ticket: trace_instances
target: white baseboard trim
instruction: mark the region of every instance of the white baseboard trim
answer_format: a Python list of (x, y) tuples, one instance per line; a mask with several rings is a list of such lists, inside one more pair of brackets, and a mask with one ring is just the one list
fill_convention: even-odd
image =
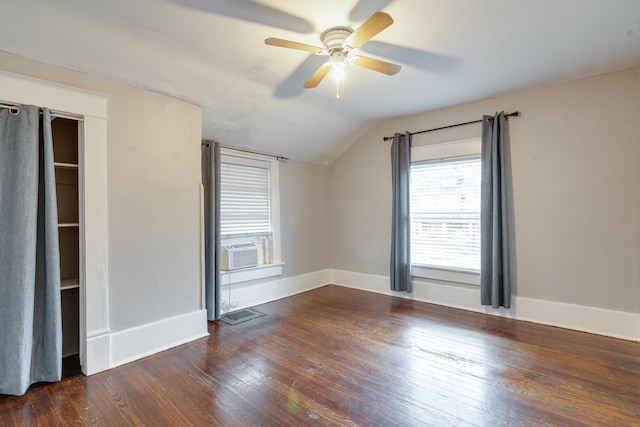
[[(278, 278), (274, 280), (259, 281), (253, 282), (232, 284), (230, 288), (230, 302), (235, 306), (228, 311), (233, 311), (262, 304), (295, 295), (304, 292), (324, 286), (330, 283), (330, 270), (327, 269), (291, 277)], [(223, 286), (221, 290), (221, 299), (223, 303), (229, 303), (229, 287)]]
[(110, 369), (133, 361), (203, 337), (208, 336), (206, 310), (199, 310), (127, 329), (122, 331), (115, 332), (110, 335)]
[(553, 326), (635, 341), (640, 341), (640, 314), (619, 311), (516, 296), (512, 300), (512, 307), (508, 309), (496, 309), (480, 305), (480, 288), (439, 284), (423, 279), (414, 279), (414, 289), (412, 294), (389, 291), (389, 277), (331, 269), (330, 274), (331, 283), (342, 286), (446, 306)]
[[(87, 376), (131, 362), (208, 335), (206, 310), (197, 311), (157, 321), (116, 332), (100, 331), (87, 339), (87, 360), (91, 362), (85, 369)], [(330, 270), (327, 269), (292, 277), (279, 278), (274, 280), (232, 284), (232, 300), (240, 302), (233, 310), (246, 308), (284, 298), (330, 284)], [(223, 297), (227, 295), (223, 292)]]
[(108, 329), (100, 332), (93, 333), (86, 341), (86, 362), (83, 367), (83, 371), (86, 375), (90, 375), (110, 369), (110, 333)]
[[(389, 277), (331, 269), (326, 269), (302, 275), (252, 283), (232, 285), (232, 302), (238, 300), (238, 305), (234, 310), (258, 305), (294, 295), (331, 284), (483, 313), (522, 320), (640, 342), (640, 314), (514, 296), (511, 309), (494, 309), (480, 305), (479, 289), (470, 287), (460, 287), (431, 282), (427, 280), (414, 280), (414, 293), (410, 294), (389, 291)], [(95, 333), (87, 339), (87, 365), (84, 373), (91, 375), (145, 357), (208, 335), (207, 328), (206, 310), (201, 310), (116, 332)]]

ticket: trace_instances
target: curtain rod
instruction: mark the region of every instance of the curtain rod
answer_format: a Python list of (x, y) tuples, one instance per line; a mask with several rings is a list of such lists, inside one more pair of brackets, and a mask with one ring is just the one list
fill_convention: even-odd
[[(221, 144), (220, 147), (225, 149), (248, 153), (253, 154), (269, 157), (279, 160), (288, 161), (289, 159), (283, 156), (272, 154), (251, 150)], [(201, 145), (209, 145), (216, 141), (210, 140), (203, 140)]]
[[(412, 135), (430, 132), (440, 130), (461, 126), (466, 125), (477, 123), (481, 123), (482, 119), (471, 121), (446, 126), (425, 130), (414, 132), (410, 132), (410, 135)], [(511, 113), (505, 114), (505, 117), (514, 117), (521, 116), (521, 113), (518, 111), (516, 111)], [(384, 136), (383, 139), (385, 141), (390, 140), (394, 138), (393, 136), (389, 137)]]
[[(53, 118), (62, 118), (75, 120), (79, 121), (83, 121), (83, 117), (79, 115), (71, 114), (62, 112), (55, 110), (50, 110), (51, 116)], [(16, 105), (0, 102), (0, 108), (5, 108), (9, 110), (12, 115), (17, 115), (20, 111), (20, 106)]]

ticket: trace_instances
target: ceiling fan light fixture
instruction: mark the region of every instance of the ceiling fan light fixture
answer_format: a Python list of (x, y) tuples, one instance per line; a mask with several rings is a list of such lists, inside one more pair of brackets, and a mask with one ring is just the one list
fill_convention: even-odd
[(332, 75), (333, 77), (336, 81), (340, 81), (344, 80), (345, 72), (345, 71), (344, 67), (333, 67), (332, 71)]
[(335, 80), (339, 81), (343, 80), (345, 75), (346, 59), (346, 55), (344, 51), (338, 50), (334, 50), (331, 54), (331, 59), (332, 75)]

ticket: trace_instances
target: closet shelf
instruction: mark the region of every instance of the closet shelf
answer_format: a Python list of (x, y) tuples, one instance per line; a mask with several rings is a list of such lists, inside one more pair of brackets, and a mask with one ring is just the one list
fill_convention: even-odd
[(77, 228), (79, 227), (79, 223), (59, 223), (58, 226), (58, 228)]
[(80, 130), (78, 121), (66, 118), (58, 118), (52, 122), (53, 144), (57, 210), (58, 216), (58, 232), (60, 255), (60, 282), (59, 289), (61, 301), (62, 327), (62, 357), (79, 353), (80, 346), (82, 323), (80, 317), (80, 281), (79, 276), (82, 269), (83, 255), (80, 245), (80, 223), (83, 218), (81, 210), (81, 201), (79, 189), (82, 183), (81, 169), (79, 165), (82, 161), (79, 151), (79, 140)]
[(61, 282), (61, 289), (62, 291), (66, 290), (79, 288), (79, 278), (72, 278), (68, 279), (62, 279)]
[(54, 162), (54, 167), (72, 169), (77, 169), (79, 168), (78, 164), (74, 163), (56, 162)]

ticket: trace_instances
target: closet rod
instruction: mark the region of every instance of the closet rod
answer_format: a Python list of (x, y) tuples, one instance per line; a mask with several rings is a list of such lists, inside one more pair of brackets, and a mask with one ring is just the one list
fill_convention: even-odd
[[(63, 112), (55, 110), (50, 110), (52, 118), (59, 118), (70, 119), (78, 121), (83, 121), (83, 116)], [(16, 105), (0, 102), (0, 108), (5, 108), (9, 110), (11, 114), (15, 115), (19, 113), (20, 107)]]
[(5, 108), (9, 110), (12, 115), (16, 115), (18, 114), (20, 110), (18, 106), (2, 103), (0, 103), (0, 108)]
[[(279, 160), (288, 161), (289, 159), (283, 156), (272, 154), (256, 151), (221, 144), (220, 147), (225, 149), (242, 152), (259, 155), (273, 158)], [(210, 140), (203, 140), (201, 145), (210, 145), (216, 141)]]

